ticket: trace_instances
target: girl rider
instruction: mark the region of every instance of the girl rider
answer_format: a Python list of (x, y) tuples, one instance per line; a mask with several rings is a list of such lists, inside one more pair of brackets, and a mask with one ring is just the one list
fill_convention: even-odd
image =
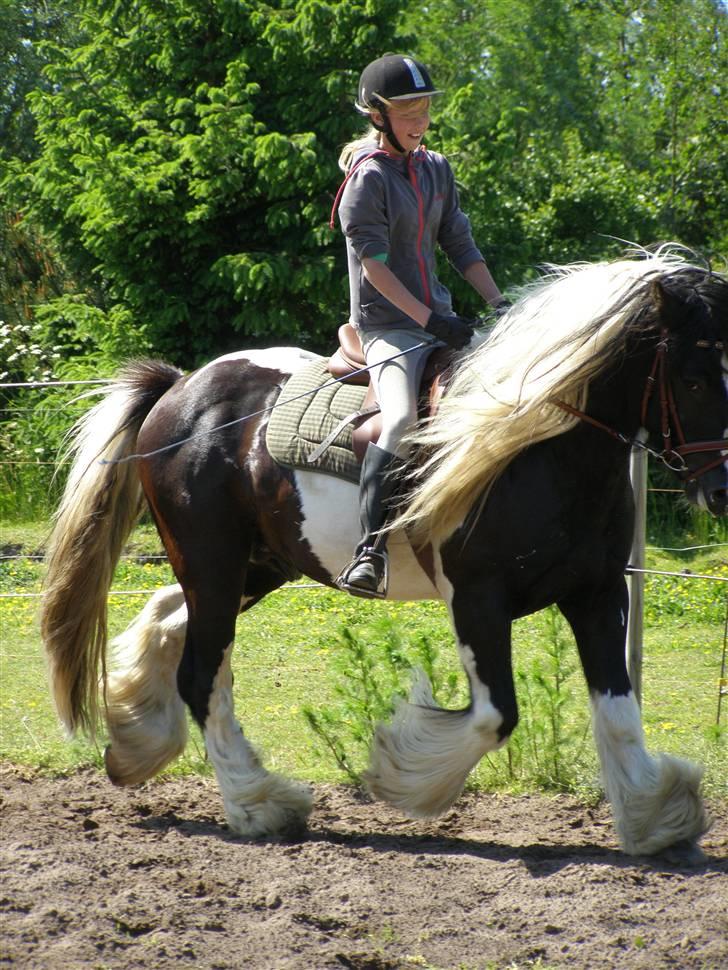
[[(377, 365), (370, 371), (382, 414), (382, 431), (377, 445), (369, 444), (362, 466), (360, 508), (362, 537), (351, 563), (341, 572), (336, 584), (357, 596), (386, 596), (387, 561), (383, 535), (376, 537), (385, 522), (388, 506), (409, 448), (402, 441), (416, 421), (418, 388), (423, 364), (434, 343), (440, 340), (456, 350), (467, 346), (473, 333), (470, 322), (453, 313), (450, 294), (436, 277), (435, 251), (438, 244), (458, 271), (494, 309), (505, 303), (472, 237), (469, 221), (461, 210), (451, 168), (443, 155), (425, 150), (422, 140), (429, 126), (431, 97), (437, 94), (426, 67), (411, 57), (391, 54), (371, 62), (361, 74), (356, 109), (369, 117), (372, 127), (365, 137), (346, 146), (338, 163), (347, 174), (339, 204), (339, 218), (346, 238), (350, 287), (351, 321), (359, 333), (368, 365)], [(386, 364), (381, 361), (420, 344), (419, 348)]]

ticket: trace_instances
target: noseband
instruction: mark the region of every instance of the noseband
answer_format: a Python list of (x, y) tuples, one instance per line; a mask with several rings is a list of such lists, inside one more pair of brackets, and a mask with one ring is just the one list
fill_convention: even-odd
[[(724, 463), (728, 454), (728, 439), (691, 442), (686, 441), (668, 373), (667, 360), (669, 349), (669, 335), (667, 329), (662, 328), (654, 360), (646, 382), (641, 404), (640, 423), (645, 426), (648, 408), (656, 389), (659, 399), (661, 430), (663, 449), (659, 451), (649, 448), (644, 442), (621, 433), (583, 412), (563, 402), (555, 402), (561, 409), (602, 430), (622, 443), (645, 450), (653, 457), (659, 460), (684, 480), (685, 484), (690, 484), (702, 475)], [(691, 472), (684, 457), (693, 454), (715, 452), (722, 453)], [(724, 350), (724, 344), (720, 341), (713, 342), (702, 340), (697, 342), (696, 346), (707, 349)]]

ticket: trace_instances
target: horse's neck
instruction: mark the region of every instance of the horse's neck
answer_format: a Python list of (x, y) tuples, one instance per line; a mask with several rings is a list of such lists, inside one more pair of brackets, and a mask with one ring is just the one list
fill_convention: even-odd
[(626, 356), (603, 374), (593, 380), (587, 398), (586, 413), (611, 429), (632, 438), (640, 427), (643, 398), (650, 374), (651, 363), (654, 358), (654, 349), (648, 349)]

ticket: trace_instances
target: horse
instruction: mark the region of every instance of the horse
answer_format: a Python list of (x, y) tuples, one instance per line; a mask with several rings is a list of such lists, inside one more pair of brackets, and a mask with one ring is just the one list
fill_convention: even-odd
[[(511, 625), (515, 619), (556, 604), (573, 631), (590, 698), (593, 735), (618, 838), (628, 854), (654, 854), (679, 844), (696, 847), (707, 826), (698, 764), (648, 752), (625, 661), (625, 632), (629, 604), (625, 576), (634, 526), (629, 460), (632, 445), (646, 449), (679, 477), (689, 501), (719, 516), (728, 510), (728, 279), (674, 249), (628, 253), (616, 260), (551, 267), (524, 289), (508, 313), (455, 358), (438, 407), (413, 431), (411, 469), (390, 534), (390, 599), (442, 598), (449, 612), (457, 650), (469, 684), (469, 703), (462, 709), (441, 709), (423, 672), (414, 678), (411, 696), (375, 732), (365, 781), (371, 793), (411, 817), (434, 818), (453, 806), (470, 772), (485, 754), (505, 745), (519, 721), (511, 661)], [(112, 783), (131, 786), (149, 779), (180, 754), (186, 743), (186, 708), (200, 726), (217, 779), (229, 828), (240, 837), (257, 838), (304, 826), (314, 798), (309, 787), (266, 770), (235, 717), (230, 660), (238, 616), (299, 575), (331, 587), (358, 540), (357, 484), (328, 473), (281, 465), (267, 451), (265, 430), (287, 382), (316, 356), (295, 347), (229, 353), (188, 374), (164, 362), (145, 360), (129, 363), (70, 434), (71, 468), (49, 542), (41, 621), (55, 706), (66, 729), (93, 733), (103, 712), (109, 736), (104, 765)], [(151, 511), (177, 582), (156, 592), (110, 651), (107, 647), (107, 594), (125, 541), (145, 506)]]

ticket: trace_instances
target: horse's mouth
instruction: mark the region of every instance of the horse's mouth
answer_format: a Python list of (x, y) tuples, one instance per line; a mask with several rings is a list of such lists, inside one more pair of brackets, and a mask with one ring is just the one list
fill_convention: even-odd
[(690, 503), (708, 512), (714, 516), (722, 516), (728, 514), (728, 487), (724, 486), (715, 488), (707, 487), (698, 480), (687, 483), (684, 494)]

